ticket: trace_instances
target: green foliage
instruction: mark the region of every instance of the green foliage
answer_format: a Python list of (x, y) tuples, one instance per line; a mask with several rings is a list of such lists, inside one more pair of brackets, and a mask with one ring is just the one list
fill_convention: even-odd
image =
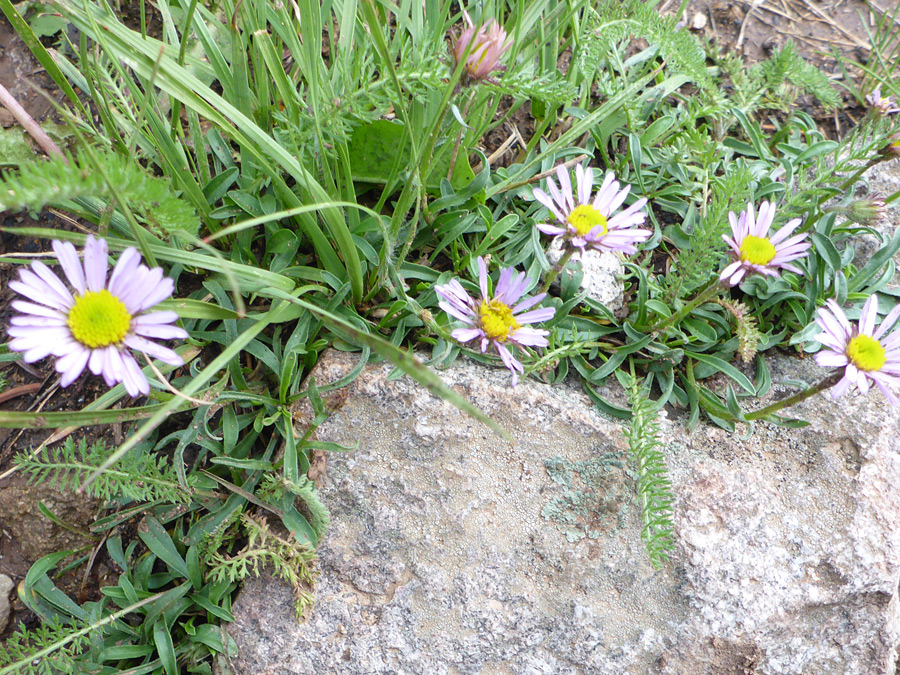
[(264, 478), (257, 494), (261, 498), (274, 503), (281, 501), (284, 495), (289, 493), (300, 498), (308, 511), (310, 525), (315, 533), (317, 539), (321, 540), (330, 525), (330, 515), (327, 508), (319, 498), (315, 488), (315, 484), (305, 476), (301, 476), (294, 482), (268, 473)]
[[(88, 637), (84, 635), (71, 639), (71, 633), (81, 626), (55, 618), (28, 628), (20, 623), (17, 629), (6, 638), (0, 653), (0, 668), (13, 668), (7, 671), (10, 675), (49, 675), (85, 673), (79, 664), (79, 658), (89, 647)], [(47, 656), (35, 659), (34, 654), (49, 648), (53, 651)]]
[(0, 128), (0, 166), (16, 166), (33, 160), (35, 153), (28, 141), (27, 134), (21, 129), (13, 127), (14, 128)]
[[(211, 660), (233, 653), (213, 624), (231, 619), (230, 602), (238, 583), (268, 566), (293, 586), (299, 615), (312, 601), (314, 547), (329, 527), (329, 514), (308, 477), (312, 450), (347, 450), (312, 438), (335, 407), (309, 376), (326, 347), (359, 352), (359, 366), (328, 389), (346, 386), (374, 358), (384, 358), (435, 394), (498, 430), (498, 426), (409, 354), (413, 348), (431, 348), (435, 364), (447, 365), (460, 355), (498, 365), (494, 352), (460, 347), (451, 336), (458, 324), (439, 309), (433, 286), (455, 278), (477, 296), (476, 257), (485, 257), (495, 287), (504, 268), (525, 269), (532, 293), (548, 280), (547, 240), (535, 227), (551, 219), (532, 192), (560, 163), (592, 165), (597, 179), (610, 170), (630, 191), (626, 204), (645, 196), (650, 239), (625, 261), (623, 306), (614, 312), (580, 290), (581, 269), (563, 275), (540, 305), (555, 308), (546, 349), (520, 350), (526, 376), (553, 383), (577, 376), (601, 412), (626, 421), (645, 542), (653, 565), (662, 565), (672, 547), (671, 492), (659, 437), (658, 410), (667, 405), (686, 411), (689, 429), (705, 418), (729, 430), (748, 420), (741, 403), (771, 387), (765, 352), (776, 347), (814, 350), (815, 311), (829, 297), (855, 311), (872, 292), (890, 298), (900, 234), (888, 238), (842, 218), (865, 169), (882, 160), (898, 124), (870, 113), (842, 139), (832, 140), (797, 103), (802, 92), (830, 107), (838, 101), (826, 77), (801, 59), (791, 43), (755, 67), (675, 26), (676, 17), (660, 16), (657, 2), (534, 2), (466, 5), (477, 21), (498, 20), (513, 43), (493, 81), (461, 83), (448, 54), (447, 35), (460, 19), (456, 3), (273, 3), (245, 0), (220, 11), (203, 3), (157, 3), (164, 29), (147, 36), (104, 4), (61, 1), (60, 12), (80, 39), (50, 56), (35, 38), (28, 44), (58, 83), (72, 83), (91, 99), (90, 116), (72, 94), (81, 146), (65, 162), (24, 153), (22, 134), (0, 135), (0, 163), (18, 168), (1, 177), (0, 208), (38, 210), (50, 204), (91, 222), (108, 237), (113, 256), (132, 244), (177, 279), (179, 295), (164, 307), (178, 311), (192, 341), (178, 347), (187, 365), (166, 370), (182, 397), (155, 388), (155, 402), (120, 410), (121, 388), (102, 395), (82, 412), (33, 415), (0, 410), (4, 426), (141, 420), (118, 449), (70, 442), (16, 465), (33, 480), (84, 491), (115, 507), (92, 527), (108, 534), (107, 553), (122, 572), (117, 585), (102, 589), (104, 601), (76, 604), (53, 585), (49, 573), (63, 558), (37, 561), (25, 585), (31, 609), (50, 622), (60, 617), (90, 628), (90, 651), (72, 658), (77, 672), (209, 672)], [(606, 455), (577, 463), (549, 457), (545, 463), (556, 492), (541, 513), (572, 541), (611, 533), (624, 524), (630, 490), (621, 456)], [(799, 274), (751, 275), (735, 290), (716, 284), (726, 257), (729, 216), (767, 199), (777, 205), (776, 227), (795, 217), (814, 244)], [(879, 248), (869, 260), (856, 259), (853, 241), (861, 232), (878, 238)], [(82, 242), (83, 234), (36, 227), (19, 233)], [(629, 391), (628, 408), (604, 397), (616, 379)], [(309, 402), (314, 412), (302, 437), (296, 431), (297, 406)], [(119, 526), (130, 519), (140, 523), (129, 542)], [(279, 527), (251, 514), (256, 507), (276, 515)], [(755, 359), (756, 374), (732, 364)]]
[(726, 246), (721, 236), (730, 232), (728, 213), (741, 211), (751, 196), (752, 174), (744, 162), (739, 160), (726, 167), (724, 176), (709, 176), (711, 180), (709, 204), (702, 204), (700, 214), (693, 210), (689, 212), (693, 224), (682, 223), (676, 236), (684, 246), (680, 248), (669, 275), (666, 276), (667, 292), (664, 301), (669, 302), (684, 295), (710, 280), (721, 267)]
[(128, 206), (137, 211), (149, 229), (163, 237), (181, 231), (195, 236), (200, 228), (196, 210), (173, 194), (170, 181), (149, 174), (131, 158), (113, 152), (98, 152), (98, 159), (107, 177), (99, 172), (96, 165), (85, 152), (79, 152), (66, 158), (53, 157), (43, 161), (34, 161), (20, 164), (17, 172), (7, 171), (0, 174), (0, 208), (11, 210), (29, 209), (36, 212), (48, 205), (67, 207), (73, 200), (88, 197), (110, 200), (110, 182)]
[(749, 311), (748, 307), (743, 303), (737, 300), (730, 300), (719, 299), (718, 303), (730, 312), (736, 323), (736, 332), (739, 342), (738, 353), (745, 364), (752, 362), (757, 353), (760, 341), (763, 337), (758, 328), (758, 321)]
[(734, 87), (730, 99), (746, 113), (754, 112), (761, 108), (790, 109), (799, 93), (805, 93), (812, 96), (828, 109), (834, 109), (840, 105), (841, 99), (829, 78), (822, 71), (806, 61), (798, 54), (792, 40), (788, 40), (782, 48), (774, 51), (769, 58), (748, 68), (744, 60), (734, 53), (724, 53), (716, 42), (705, 42), (707, 56), (718, 65)]
[(607, 66), (609, 56), (616, 53), (620, 42), (637, 38), (644, 38), (658, 54), (668, 72), (683, 75), (698, 87), (705, 96), (715, 98), (717, 87), (707, 72), (704, 54), (697, 39), (686, 30), (676, 30), (677, 17), (660, 15), (654, 3), (637, 0), (616, 1), (604, 0), (597, 4), (586, 26), (581, 51), (577, 58), (582, 71)]
[[(190, 502), (193, 497), (192, 490), (183, 488), (180, 484), (175, 470), (164, 456), (136, 452), (126, 455), (114, 469), (106, 470), (85, 489), (90, 496), (105, 502), (117, 500), (144, 502), (162, 501), (177, 504)], [(42, 454), (35, 456), (29, 452), (18, 454), (14, 463), (28, 475), (31, 483), (44, 482), (61, 490), (79, 490), (110, 454), (103, 440), (89, 445), (83, 437), (77, 444), (70, 436), (64, 443), (44, 450)], [(197, 477), (193, 475), (188, 478), (188, 488), (197, 483)]]
[(232, 556), (216, 555), (212, 557), (211, 577), (223, 582), (231, 583), (243, 580), (251, 576), (259, 576), (264, 567), (270, 566), (274, 574), (292, 586), (295, 598), (295, 610), (298, 620), (303, 616), (304, 611), (312, 605), (315, 597), (311, 591), (316, 575), (314, 566), (315, 554), (309, 548), (297, 542), (293, 536), (283, 537), (273, 532), (264, 517), (256, 518), (246, 514), (241, 519), (242, 528), (247, 538), (245, 547)]
[(628, 440), (630, 455), (637, 475), (636, 489), (641, 508), (642, 538), (646, 546), (650, 560), (654, 567), (661, 568), (674, 546), (674, 528), (672, 522), (672, 508), (673, 496), (661, 444), (658, 439), (660, 430), (656, 410), (643, 385), (632, 375), (626, 384), (632, 415), (630, 426), (623, 431)]

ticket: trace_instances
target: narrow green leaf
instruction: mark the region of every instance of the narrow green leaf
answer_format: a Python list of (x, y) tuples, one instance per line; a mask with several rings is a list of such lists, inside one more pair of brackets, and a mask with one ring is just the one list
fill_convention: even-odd
[(191, 578), (186, 562), (178, 552), (170, 536), (163, 526), (152, 516), (147, 516), (138, 528), (138, 535), (151, 551), (167, 564), (172, 571), (185, 578)]

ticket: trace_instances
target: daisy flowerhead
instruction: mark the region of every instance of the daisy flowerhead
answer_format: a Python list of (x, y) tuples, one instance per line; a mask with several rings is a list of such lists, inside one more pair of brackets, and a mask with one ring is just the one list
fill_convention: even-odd
[(61, 374), (60, 386), (67, 387), (88, 367), (93, 374), (102, 376), (109, 387), (121, 382), (132, 397), (149, 393), (149, 383), (129, 349), (138, 351), (172, 366), (183, 365), (183, 360), (176, 352), (151, 340), (183, 339), (189, 336), (182, 328), (172, 325), (179, 317), (172, 311), (146, 311), (173, 294), (174, 282), (159, 268), (151, 269), (142, 264), (140, 255), (134, 247), (123, 251), (108, 280), (108, 248), (106, 240), (90, 236), (85, 240), (83, 265), (71, 243), (53, 240), (52, 246), (69, 286), (65, 285), (49, 267), (38, 261), (19, 271), (19, 280), (10, 282), (10, 288), (29, 300), (14, 300), (11, 307), (21, 313), (11, 318), (9, 349), (24, 353), (24, 362), (32, 363), (51, 355), (56, 357), (55, 369)]
[(888, 385), (900, 383), (900, 330), (896, 330), (886, 337), (885, 333), (900, 317), (900, 304), (892, 310), (876, 330), (875, 325), (878, 304), (877, 296), (871, 295), (864, 305), (858, 325), (851, 324), (841, 308), (834, 300), (829, 299), (824, 307), (819, 309), (815, 321), (824, 331), (813, 338), (826, 348), (814, 355), (816, 362), (822, 367), (845, 367), (844, 377), (832, 388), (832, 397), (836, 399), (854, 385), (864, 394), (868, 393), (870, 382), (877, 385), (892, 406), (900, 406), (900, 400), (891, 391)]
[(633, 254), (637, 252), (635, 244), (645, 241), (652, 235), (652, 231), (633, 227), (644, 223), (646, 215), (641, 209), (647, 202), (646, 198), (639, 199), (630, 206), (616, 213), (625, 200), (630, 190), (630, 184), (621, 189), (612, 172), (608, 172), (593, 198), (591, 194), (593, 186), (593, 170), (576, 164), (576, 186), (573, 192), (569, 173), (563, 165), (557, 167), (558, 187), (551, 177), (546, 180), (550, 195), (539, 189), (534, 189), (534, 196), (557, 220), (557, 224), (538, 224), (538, 229), (545, 234), (564, 237), (565, 243), (583, 252), (588, 248), (604, 251), (619, 251), (626, 254)]
[(459, 65), (465, 54), (467, 49), (469, 49), (465, 62), (463, 79), (478, 81), (488, 78), (492, 72), (506, 69), (499, 62), (504, 53), (512, 46), (511, 41), (507, 41), (507, 35), (504, 29), (492, 19), (486, 24), (476, 28), (467, 12), (463, 10), (463, 16), (466, 26), (453, 42), (452, 53), (455, 65)]
[(556, 310), (552, 307), (530, 310), (547, 296), (545, 292), (526, 299), (522, 299), (529, 281), (524, 272), (517, 274), (512, 267), (502, 270), (492, 297), (489, 290), (487, 266), (483, 258), (477, 258), (481, 299), (472, 299), (456, 279), (435, 288), (440, 308), (466, 325), (451, 332), (452, 337), (462, 343), (479, 340), (482, 353), (486, 352), (489, 346), (493, 345), (505, 366), (512, 372), (512, 386), (517, 383), (519, 374), (524, 373), (524, 367), (512, 354), (508, 348), (512, 345), (538, 347), (548, 346), (547, 336), (550, 331), (526, 327), (527, 325), (552, 319)]
[(731, 248), (735, 260), (724, 269), (720, 276), (720, 282), (733, 286), (739, 284), (746, 275), (753, 272), (768, 276), (778, 276), (780, 269), (786, 269), (801, 275), (803, 270), (789, 263), (808, 255), (807, 251), (812, 245), (805, 241), (807, 234), (802, 234), (790, 237), (791, 233), (800, 225), (801, 219), (797, 218), (790, 221), (773, 235), (768, 235), (775, 215), (775, 206), (769, 202), (762, 202), (756, 215), (752, 202), (737, 218), (733, 212), (728, 212), (733, 236), (721, 235)]
[(887, 115), (900, 112), (900, 108), (897, 107), (889, 96), (885, 97), (881, 97), (880, 85), (870, 94), (865, 96), (865, 100), (873, 110), (877, 110), (882, 115)]

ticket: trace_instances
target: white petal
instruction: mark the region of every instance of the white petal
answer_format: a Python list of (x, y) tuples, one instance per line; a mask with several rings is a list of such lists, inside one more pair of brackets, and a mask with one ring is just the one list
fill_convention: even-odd
[(131, 348), (144, 353), (167, 364), (175, 366), (180, 366), (184, 364), (183, 359), (175, 352), (168, 348), (136, 335), (129, 335), (124, 339), (124, 343)]
[(874, 332), (875, 320), (877, 317), (878, 302), (876, 294), (871, 294), (867, 300), (862, 310), (859, 322), (859, 332), (868, 336), (872, 336)]
[(162, 324), (158, 324), (144, 325), (133, 321), (132, 328), (133, 332), (144, 337), (164, 340), (177, 339), (186, 339), (188, 334), (185, 330), (177, 326)]
[(59, 311), (45, 306), (25, 301), (16, 300), (10, 303), (12, 308), (24, 314), (42, 317), (65, 320), (68, 316)]
[(84, 269), (87, 288), (91, 291), (98, 292), (106, 288), (106, 276), (108, 265), (108, 245), (105, 239), (92, 237), (93, 235), (89, 235), (86, 240), (84, 250)]
[(898, 303), (887, 315), (873, 335), (874, 339), (879, 339), (883, 334), (893, 326), (900, 316), (900, 303)]
[(149, 383), (138, 364), (132, 355), (128, 354), (122, 354), (123, 370), (123, 376), (122, 381), (127, 392), (134, 398), (142, 394), (147, 395), (150, 390)]
[(128, 289), (129, 282), (140, 263), (141, 259), (140, 253), (133, 247), (128, 247), (120, 256), (114, 268), (108, 284), (108, 290), (115, 296), (120, 297), (126, 293)]
[(60, 387), (67, 387), (82, 374), (90, 356), (91, 350), (81, 345), (81, 349), (76, 349), (68, 353), (57, 361), (55, 365), (57, 372), (61, 374)]
[(69, 242), (65, 242), (54, 240), (52, 243), (52, 247), (68, 280), (78, 293), (83, 294), (86, 289), (83, 268), (76, 251), (73, 245)]

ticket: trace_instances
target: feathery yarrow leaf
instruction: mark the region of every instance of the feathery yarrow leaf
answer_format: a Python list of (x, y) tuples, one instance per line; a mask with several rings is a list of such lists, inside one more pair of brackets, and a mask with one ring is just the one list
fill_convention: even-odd
[(632, 374), (628, 379), (628, 396), (632, 411), (630, 426), (624, 432), (629, 442), (629, 448), (637, 473), (636, 489), (640, 501), (642, 526), (641, 535), (646, 547), (652, 565), (658, 569), (668, 558), (668, 553), (674, 546), (674, 529), (672, 521), (672, 508), (673, 496), (664, 457), (659, 449), (661, 445), (658, 439), (660, 431), (656, 412), (644, 386)]
[[(22, 210), (38, 211), (49, 205), (63, 206), (66, 202), (82, 197), (94, 197), (106, 200), (111, 198), (107, 184), (86, 153), (80, 152), (68, 157), (68, 163), (64, 158), (56, 156), (43, 161), (22, 163), (17, 170), (0, 172), (0, 210)], [(195, 209), (187, 202), (175, 196), (169, 179), (152, 175), (132, 159), (116, 153), (95, 148), (94, 152), (108, 177), (129, 207), (136, 211), (151, 231), (163, 237), (175, 232), (185, 232), (193, 236), (199, 232), (200, 222)]]
[[(89, 495), (103, 501), (121, 500), (143, 502), (163, 501), (171, 503), (183, 504), (192, 502), (192, 493), (183, 489), (179, 482), (174, 467), (170, 466), (166, 457), (147, 453), (132, 452), (125, 455), (115, 467), (104, 471), (86, 490)], [(40, 456), (28, 452), (18, 455), (15, 460), (16, 465), (29, 476), (29, 483), (46, 482), (51, 486), (63, 490), (78, 490), (109, 456), (109, 450), (101, 440), (90, 445), (83, 438), (77, 443), (69, 437), (62, 445), (46, 449)], [(197, 482), (196, 475), (187, 475), (188, 484), (192, 486)]]

